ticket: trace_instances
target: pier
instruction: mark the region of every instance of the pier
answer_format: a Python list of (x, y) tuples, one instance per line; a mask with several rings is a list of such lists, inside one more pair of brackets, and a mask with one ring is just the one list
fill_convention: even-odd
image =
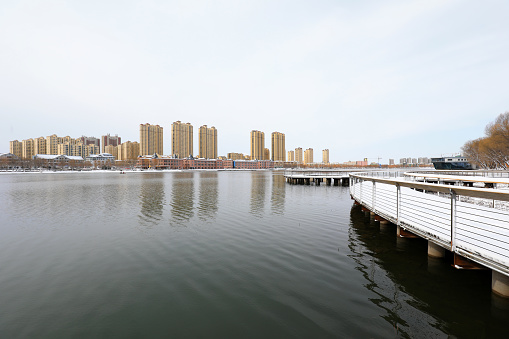
[(291, 170), (289, 171), (285, 171), (284, 175), (286, 182), (296, 185), (309, 185), (313, 184), (318, 186), (322, 183), (328, 186), (348, 186), (350, 182), (350, 173), (361, 172), (353, 170)]
[[(370, 213), (380, 223), (387, 224), (391, 223), (396, 225), (396, 234), (400, 237), (420, 237), (428, 240), (428, 256), (442, 258), (446, 251), (452, 251), (454, 259), (453, 267), (461, 269), (490, 269), (492, 273), (492, 291), (499, 296), (509, 298), (509, 190), (494, 189), (497, 184), (509, 184), (508, 176), (476, 176), (471, 172), (465, 175), (438, 172), (428, 173), (405, 173), (404, 177), (391, 178), (378, 172), (368, 173), (350, 173), (350, 193), (352, 198), (366, 213)], [(473, 188), (474, 183), (481, 186)]]

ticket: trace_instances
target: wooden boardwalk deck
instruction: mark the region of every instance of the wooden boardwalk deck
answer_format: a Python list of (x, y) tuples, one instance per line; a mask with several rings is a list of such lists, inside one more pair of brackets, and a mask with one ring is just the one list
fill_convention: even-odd
[[(426, 239), (433, 253), (440, 253), (445, 249), (454, 253), (455, 265), (459, 267), (469, 267), (465, 263), (471, 262), (473, 267), (486, 267), (493, 271), (493, 292), (509, 298), (509, 205), (505, 202), (509, 201), (509, 192), (490, 188), (484, 188), (457, 186), (411, 181), (400, 178), (386, 178), (373, 176), (368, 173), (352, 173), (350, 191), (353, 199), (364, 208), (382, 219), (397, 225), (398, 234), (406, 231)], [(506, 182), (500, 178), (482, 178), (467, 177), (478, 182)], [(438, 174), (431, 174), (436, 179), (449, 179), (463, 182), (463, 176), (449, 177)], [(416, 174), (418, 178), (423, 174)]]

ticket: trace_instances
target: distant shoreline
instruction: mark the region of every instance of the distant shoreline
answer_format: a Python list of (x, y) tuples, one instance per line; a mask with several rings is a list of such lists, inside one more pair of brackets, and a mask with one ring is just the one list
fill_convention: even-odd
[(11, 174), (65, 174), (92, 173), (110, 173), (114, 174), (129, 173), (158, 173), (169, 172), (167, 173), (176, 172), (207, 172), (230, 171), (236, 172), (257, 171), (270, 171), (274, 170), (279, 171), (284, 169), (163, 169), (161, 170), (90, 170), (74, 171), (70, 170), (60, 171), (45, 170), (39, 171), (0, 171), (0, 175)]

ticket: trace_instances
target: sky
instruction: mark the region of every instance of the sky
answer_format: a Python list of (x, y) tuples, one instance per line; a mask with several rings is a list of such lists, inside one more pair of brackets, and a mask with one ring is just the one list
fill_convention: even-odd
[(314, 161), (321, 162), (321, 149), (330, 149), (330, 162), (368, 159), (386, 164), (390, 158), (439, 156), (459, 152), (466, 141), (484, 136), (484, 127), (500, 114), (509, 111), (509, 1), (445, 0), (402, 1), (300, 0), (130, 1), (34, 1), (2, 0), (0, 6), (0, 152), (9, 152), (9, 141), (52, 135), (78, 137), (117, 134), (124, 140), (139, 141), (139, 125), (143, 123), (158, 124), (164, 128), (164, 154), (171, 154), (171, 124), (175, 121), (190, 122), (194, 127), (194, 155), (198, 154), (198, 128), (204, 124), (218, 129), (218, 154), (236, 152), (249, 154), (249, 132), (259, 130), (265, 132), (265, 147), (270, 148), (270, 134), (275, 131), (286, 133), (286, 151), (299, 147), (314, 149)]

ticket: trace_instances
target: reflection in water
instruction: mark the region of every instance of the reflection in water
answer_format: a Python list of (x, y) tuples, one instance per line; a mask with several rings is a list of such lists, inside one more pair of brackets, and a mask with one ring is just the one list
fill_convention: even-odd
[(198, 216), (203, 220), (213, 219), (218, 211), (218, 175), (216, 171), (212, 172), (200, 172), (199, 179), (199, 191), (198, 212)]
[[(363, 275), (367, 282), (365, 287), (376, 296), (368, 299), (385, 312), (381, 317), (392, 325), (401, 337), (433, 337), (449, 335), (461, 337), (498, 337), (506, 331), (502, 322), (493, 322), (491, 316), (494, 308), (489, 303), (491, 291), (485, 287), (490, 285), (490, 271), (465, 271), (452, 269), (448, 261), (450, 257), (440, 260), (427, 258), (427, 242), (422, 239), (411, 239), (397, 238), (394, 224), (390, 226), (393, 232), (378, 227), (378, 223), (369, 222), (359, 207), (352, 207), (349, 234), (349, 249), (354, 254), (348, 255), (356, 262), (356, 267)], [(498, 313), (502, 312), (509, 320), (509, 312), (496, 309)], [(472, 290), (476, 291), (474, 296)]]
[[(418, 328), (425, 329), (423, 334), (431, 334), (434, 336), (443, 335), (442, 331), (436, 330), (437, 324), (434, 318), (414, 307), (420, 302), (415, 300), (409, 295), (404, 292), (404, 288), (398, 284), (392, 275), (381, 266), (381, 260), (377, 258), (377, 254), (386, 250), (391, 250), (392, 245), (381, 243), (373, 233), (375, 228), (378, 229), (374, 223), (366, 225), (363, 212), (358, 208), (353, 207), (351, 213), (351, 220), (349, 234), (349, 248), (353, 254), (349, 255), (357, 264), (357, 269), (362, 272), (363, 276), (367, 281), (366, 288), (376, 296), (368, 299), (385, 312), (380, 316), (393, 326), (397, 334), (404, 337), (414, 336), (417, 334), (408, 332), (409, 328)], [(418, 322), (420, 326), (415, 326), (414, 322)]]
[(194, 202), (194, 172), (190, 171), (185, 172), (176, 172), (173, 177), (172, 196), (171, 208), (172, 210), (172, 222), (179, 224), (190, 219), (194, 216), (193, 206)]
[(263, 215), (265, 198), (266, 184), (266, 172), (254, 171), (251, 174), (251, 192), (250, 209), (250, 213), (255, 216), (260, 217)]
[(139, 217), (145, 223), (155, 224), (162, 219), (164, 204), (164, 182), (162, 173), (152, 173), (148, 174), (144, 174), (142, 178), (140, 197), (141, 213)]
[(286, 184), (284, 176), (281, 172), (280, 174), (274, 174), (272, 177), (272, 184), (271, 205), (272, 213), (277, 214), (284, 215), (284, 206), (286, 190)]

